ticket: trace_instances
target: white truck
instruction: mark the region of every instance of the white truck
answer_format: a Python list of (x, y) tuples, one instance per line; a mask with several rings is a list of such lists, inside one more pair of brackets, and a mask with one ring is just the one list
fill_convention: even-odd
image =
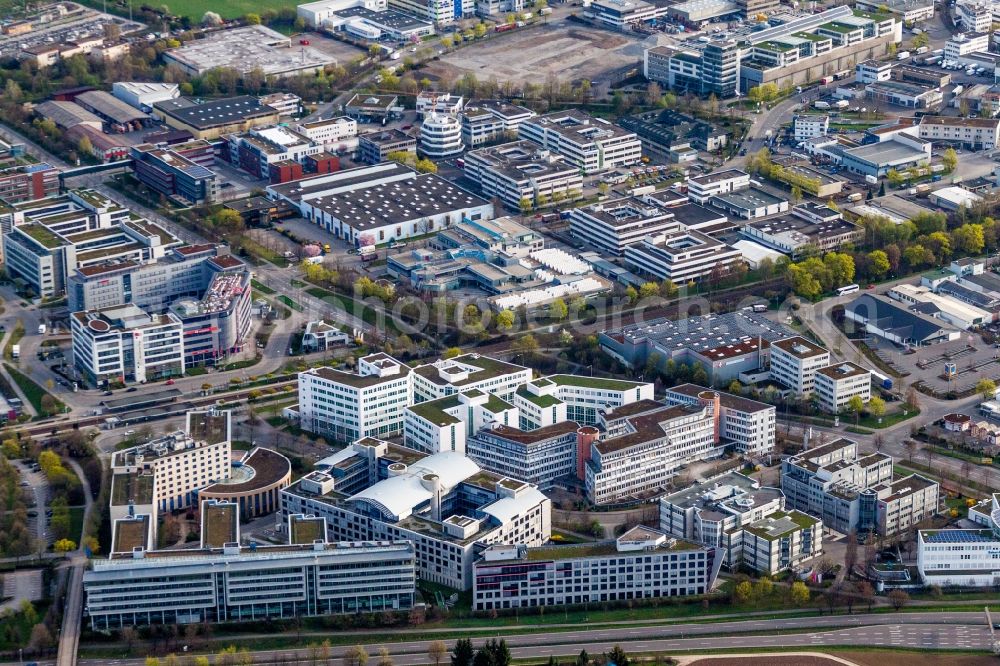
[(45, 324), (40, 324), (38, 327), (38, 334), (41, 335), (45, 335), (47, 328)]
[(20, 355), (20, 344), (16, 344), (12, 346), (12, 358), (14, 359), (18, 359)]
[(865, 178), (866, 182), (873, 185), (878, 183), (878, 178), (875, 176), (870, 174), (865, 176)]
[(897, 60), (900, 61), (906, 60), (911, 57), (911, 53), (908, 51), (902, 51), (897, 54)]
[(819, 109), (829, 109), (831, 105), (827, 102), (820, 100), (813, 103), (814, 108)]

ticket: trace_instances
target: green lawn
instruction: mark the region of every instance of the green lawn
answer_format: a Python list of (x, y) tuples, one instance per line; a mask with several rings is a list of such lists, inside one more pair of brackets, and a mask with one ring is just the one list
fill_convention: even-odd
[(44, 396), (48, 395), (55, 400), (55, 409), (56, 413), (61, 412), (65, 407), (62, 402), (56, 399), (38, 384), (15, 368), (8, 364), (4, 365), (14, 381), (20, 388), (39, 415), (43, 415), (42, 401)]
[(14, 345), (19, 344), (20, 340), (24, 337), (25, 331), (23, 327), (16, 328), (12, 331), (9, 339), (4, 349), (4, 355), (5, 359), (12, 360), (12, 349)]
[(84, 520), (85, 507), (80, 506), (78, 507), (69, 507), (70, 517), (70, 523), (69, 538), (78, 544), (80, 543), (80, 538), (82, 533)]
[(261, 292), (268, 295), (272, 295), (276, 293), (275, 290), (263, 284), (256, 280), (252, 280), (251, 283), (253, 289)]
[[(295, 10), (296, 2), (284, 2), (276, 0), (266, 0), (259, 2), (252, 0), (228, 0), (218, 3), (207, 0), (173, 0), (166, 4), (171, 14), (191, 17), (195, 22), (200, 21), (206, 11), (213, 11), (219, 14), (224, 18), (236, 18), (248, 13), (255, 13), (259, 14), (268, 9), (280, 10), (284, 8)], [(103, 6), (101, 0), (80, 0), (82, 4), (101, 10)], [(121, 3), (116, 5), (119, 11), (128, 5)], [(112, 11), (112, 3), (108, 3), (107, 10)], [(165, 5), (154, 5), (158, 7)]]

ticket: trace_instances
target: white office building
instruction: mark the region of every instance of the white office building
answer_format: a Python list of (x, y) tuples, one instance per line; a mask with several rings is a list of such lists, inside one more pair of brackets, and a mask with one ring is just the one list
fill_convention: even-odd
[(310, 544), (241, 546), (234, 542), (223, 547), (188, 550), (135, 551), (92, 562), (82, 581), (86, 598), (84, 613), (95, 632), (139, 625), (169, 625), (272, 620), (309, 616), (405, 611), (413, 607), (416, 580), (414, 546), (406, 541), (326, 544), (323, 540)]
[(530, 368), (502, 361), (474, 353), (470, 353), (419, 366), (413, 369), (413, 397), (416, 402), (431, 400), (474, 389), (496, 396), (509, 403), (518, 387), (531, 380), (532, 372)]
[(443, 93), (435, 91), (422, 91), (416, 96), (415, 107), (417, 118), (422, 119), (426, 116), (435, 114), (456, 117), (463, 110), (465, 102), (463, 96), (449, 93)]
[(469, 179), (478, 185), (484, 196), (499, 199), (507, 206), (516, 210), (576, 199), (583, 194), (583, 178), (578, 167), (570, 163), (565, 159), (528, 141), (517, 141), (470, 151), (465, 156), (464, 172)]
[(420, 131), (420, 148), (423, 155), (432, 158), (441, 158), (461, 153), (464, 148), (462, 141), (461, 123), (456, 116), (432, 112), (428, 118), (422, 123)]
[(814, 391), (814, 382), (816, 373), (819, 369), (830, 365), (830, 355), (827, 350), (799, 336), (771, 342), (770, 371), (771, 377), (794, 391), (797, 395), (806, 396)]
[(475, 102), (474, 106), (467, 106), (460, 115), (462, 126), (462, 138), (465, 145), (472, 149), (491, 142), (516, 139), (519, 135), (519, 128), (522, 123), (537, 116), (535, 112), (525, 107), (509, 104), (500, 101), (485, 100)]
[(960, 33), (949, 38), (944, 47), (944, 59), (957, 61), (961, 58), (973, 53), (987, 52), (989, 49), (989, 32), (972, 32), (968, 33)]
[(518, 476), (542, 489), (551, 488), (558, 480), (577, 475), (577, 456), (578, 442), (596, 429), (578, 425), (575, 421), (562, 420), (553, 424), (530, 430), (499, 424), (493, 424), (475, 433), (466, 443), (467, 455), (484, 468), (504, 476)]
[(1000, 583), (1000, 497), (993, 493), (989, 498), (969, 510), (969, 520), (983, 525), (984, 529), (960, 529), (918, 530), (917, 535), (917, 567), (924, 584), (945, 587), (994, 587)]
[(712, 590), (722, 562), (720, 551), (676, 539), (650, 527), (636, 526), (611, 543), (557, 546), (534, 549), (508, 545), (489, 546), (474, 566), (473, 609), (479, 611), (583, 604), (706, 594)]
[(604, 253), (621, 257), (627, 247), (639, 243), (648, 235), (680, 231), (680, 225), (669, 208), (662, 208), (633, 197), (613, 199), (582, 207), (575, 208), (570, 211), (570, 230), (572, 235)]
[(648, 399), (599, 414), (600, 438), (580, 453), (585, 469), (587, 497), (596, 504), (605, 504), (647, 496), (664, 488), (681, 467), (692, 462), (720, 455), (724, 447), (719, 446), (717, 413), (713, 413), (714, 404), (710, 403), (699, 407), (684, 405), (668, 406)]
[(351, 441), (365, 437), (388, 437), (402, 434), (405, 408), (414, 401), (409, 367), (386, 354), (377, 353), (359, 359), (356, 374), (324, 367), (315, 368), (299, 373), (299, 411), (300, 426), (305, 430), (339, 441)]
[(333, 118), (302, 123), (295, 126), (297, 132), (314, 143), (322, 146), (323, 150), (338, 154), (342, 154), (357, 147), (357, 136), (358, 132), (356, 120), (347, 116), (342, 116)]
[(450, 451), (466, 454), (466, 439), (491, 424), (514, 426), (518, 424), (518, 409), (494, 395), (473, 388), (438, 399), (420, 402), (407, 408), (404, 417), (404, 442), (410, 448), (427, 453), (437, 453), (443, 451)]
[(70, 318), (74, 364), (92, 385), (103, 385), (108, 383), (143, 382), (183, 375), (185, 366), (184, 329), (182, 321), (175, 314), (149, 315), (134, 304), (129, 304), (90, 311), (72, 313)]
[(871, 397), (871, 372), (852, 362), (842, 362), (818, 369), (814, 377), (814, 392), (818, 399), (820, 408), (827, 413), (838, 414), (846, 411), (851, 398), (858, 396), (866, 403)]
[(473, 564), (480, 544), (512, 544), (534, 547), (547, 543), (551, 535), (551, 501), (533, 485), (511, 478), (502, 478), (484, 471), (472, 460), (456, 452), (443, 452), (428, 456), (367, 437), (317, 463), (317, 469), (282, 491), (283, 515), (306, 514), (326, 518), (329, 541), (407, 540), (413, 542), (419, 578), (462, 590), (473, 587)]
[(679, 229), (675, 231), (659, 233), (647, 236), (637, 243), (627, 246), (624, 251), (624, 262), (641, 273), (661, 280), (669, 280), (679, 285), (713, 275), (725, 276), (739, 263), (744, 261), (739, 250), (711, 236), (694, 230)]
[(859, 63), (855, 66), (855, 82), (866, 85), (871, 83), (888, 81), (892, 79), (892, 70), (895, 65), (891, 62), (870, 59)]
[(521, 122), (519, 133), (520, 137), (534, 142), (564, 157), (587, 175), (639, 163), (642, 156), (641, 143), (637, 135), (603, 119), (593, 117), (577, 109), (547, 114)]
[[(668, 404), (681, 404), (698, 405), (708, 401), (714, 403), (719, 415), (719, 435), (724, 442), (735, 443), (735, 450), (744, 455), (759, 456), (770, 454), (774, 450), (776, 410), (775, 406), (733, 394), (714, 390), (694, 384), (688, 383), (667, 388), (665, 399)], [(723, 363), (729, 359), (721, 359)]]
[(820, 116), (812, 115), (796, 115), (793, 122), (794, 141), (803, 141), (812, 138), (826, 135), (829, 131), (829, 116), (824, 115)]
[(687, 181), (689, 198), (696, 203), (703, 204), (709, 202), (712, 198), (721, 194), (734, 192), (750, 188), (750, 175), (746, 172), (734, 169), (725, 170), (701, 176), (689, 177)]

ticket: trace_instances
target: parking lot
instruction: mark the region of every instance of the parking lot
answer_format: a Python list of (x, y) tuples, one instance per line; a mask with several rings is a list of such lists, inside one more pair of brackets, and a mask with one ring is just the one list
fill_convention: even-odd
[[(993, 345), (987, 345), (979, 335), (964, 332), (959, 340), (918, 348), (909, 352), (884, 340), (870, 339), (869, 345), (883, 361), (903, 373), (909, 373), (905, 381), (911, 384), (920, 381), (937, 392), (962, 392), (974, 387), (981, 379), (988, 378), (1000, 382), (1000, 350)], [(950, 378), (943, 376), (946, 363), (956, 363), (956, 375)]]
[(21, 35), (0, 36), (0, 56), (15, 56), (26, 48), (47, 43), (62, 43), (68, 41), (85, 39), (89, 37), (103, 35), (105, 25), (111, 23), (118, 24), (123, 35), (146, 28), (144, 24), (74, 5), (76, 10), (50, 21), (39, 21), (40, 25), (29, 33)]

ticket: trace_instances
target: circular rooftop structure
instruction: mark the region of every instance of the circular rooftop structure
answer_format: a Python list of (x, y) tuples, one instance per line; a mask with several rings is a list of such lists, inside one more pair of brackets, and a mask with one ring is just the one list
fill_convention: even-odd
[(98, 319), (91, 319), (87, 324), (88, 328), (93, 331), (99, 333), (107, 332), (110, 328), (110, 324), (108, 322)]
[(199, 500), (214, 499), (234, 502), (239, 505), (241, 516), (245, 519), (254, 518), (270, 514), (277, 510), (280, 505), (279, 492), (291, 483), (291, 463), (286, 457), (272, 450), (258, 447), (250, 451), (240, 460), (233, 463), (230, 478), (210, 485), (199, 492)]

